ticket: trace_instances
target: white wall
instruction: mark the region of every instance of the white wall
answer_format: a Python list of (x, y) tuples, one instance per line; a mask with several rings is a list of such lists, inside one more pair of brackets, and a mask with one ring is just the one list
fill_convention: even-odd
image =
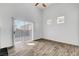
[(43, 11), (39, 9), (34, 6), (33, 4), (28, 3), (26, 4), (15, 4), (17, 8), (16, 9), (15, 17), (18, 18), (23, 19), (27, 21), (28, 20), (34, 22), (34, 39), (38, 39), (41, 38), (42, 29), (41, 28), (42, 25), (41, 22), (42, 21), (41, 14), (42, 16), (41, 11)]
[[(0, 48), (7, 47), (7, 46), (11, 46), (12, 44), (12, 33), (11, 28), (12, 30), (11, 26), (12, 28), (11, 23), (11, 19), (10, 19), (12, 15), (13, 17), (14, 12), (13, 8), (14, 6), (12, 5), (6, 4), (8, 5), (4, 4), (0, 4)], [(13, 6), (13, 7), (12, 7), (12, 6)]]
[[(78, 10), (79, 10), (77, 5), (75, 4), (57, 4), (51, 5), (51, 6), (47, 8), (43, 11), (35, 7), (31, 4), (0, 4), (0, 48), (2, 48), (12, 46), (12, 22), (11, 17), (15, 17), (16, 19), (27, 20), (34, 22), (34, 39), (38, 39), (42, 37), (49, 39), (58, 41), (62, 42), (69, 43), (77, 45), (79, 45), (78, 34), (79, 36), (78, 30), (79, 26), (78, 28), (78, 18), (79, 14)], [(66, 23), (62, 24), (57, 25), (56, 22), (56, 17), (58, 17), (59, 16), (65, 16), (65, 22)], [(46, 22), (48, 19), (52, 19), (52, 23), (51, 25), (47, 25)], [(43, 12), (43, 16), (42, 14)]]
[(35, 8), (37, 7), (32, 6), (32, 4), (0, 4), (0, 48), (2, 48), (12, 46), (12, 22), (11, 17), (15, 17), (17, 19), (23, 19), (21, 20), (25, 19), (23, 20), (29, 20), (33, 22), (34, 22), (35, 26), (34, 27), (34, 39), (39, 39), (41, 36), (41, 32), (42, 32), (40, 27), (42, 26), (40, 24), (42, 19), (41, 18), (41, 12), (40, 11), (42, 10)]
[[(79, 17), (79, 11), (78, 7), (79, 9), (79, 4), (55, 4), (53, 5), (45, 10), (44, 9), (43, 20), (44, 20), (43, 23), (44, 27), (43, 25), (43, 29), (44, 33), (43, 31), (44, 38), (50, 39), (56, 41), (67, 43), (72, 44), (79, 45), (79, 36), (78, 38), (79, 32), (78, 34), (79, 30), (78, 31), (79, 26), (78, 28), (79, 23), (78, 25), (79, 21), (78, 23)], [(56, 22), (56, 18), (60, 16), (64, 16), (65, 18), (65, 23), (63, 24), (57, 24)], [(46, 22), (48, 19), (52, 19), (52, 24), (51, 25), (47, 25)]]

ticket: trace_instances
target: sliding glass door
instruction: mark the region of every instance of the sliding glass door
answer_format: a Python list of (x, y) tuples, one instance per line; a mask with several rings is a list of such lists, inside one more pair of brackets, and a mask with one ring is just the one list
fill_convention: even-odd
[(33, 39), (33, 23), (31, 22), (19, 20), (14, 20), (14, 40), (15, 42), (24, 41), (29, 41)]

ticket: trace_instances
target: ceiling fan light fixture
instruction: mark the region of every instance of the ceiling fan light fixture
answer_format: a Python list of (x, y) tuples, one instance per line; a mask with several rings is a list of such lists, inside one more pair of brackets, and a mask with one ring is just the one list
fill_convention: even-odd
[(42, 5), (43, 7), (47, 7), (46, 4), (43, 3)]
[(44, 7), (44, 8), (48, 6), (44, 3), (35, 3), (35, 6)]
[(38, 6), (39, 4), (40, 3), (36, 3), (35, 6)]

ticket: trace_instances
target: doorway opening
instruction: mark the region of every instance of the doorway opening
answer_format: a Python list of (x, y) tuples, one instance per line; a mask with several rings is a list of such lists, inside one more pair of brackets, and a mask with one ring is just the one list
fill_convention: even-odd
[(19, 43), (24, 44), (25, 41), (25, 43), (28, 42), (33, 41), (33, 22), (26, 21), (20, 20), (14, 20), (14, 21), (13, 25), (14, 23), (13, 28), (14, 26), (13, 30), (14, 28), (13, 33), (14, 41), (14, 45), (17, 45)]
[[(8, 53), (9, 55), (21, 55), (24, 54), (24, 51), (27, 51), (25, 52), (26, 53), (28, 52), (28, 50), (32, 49), (34, 47), (35, 43), (33, 43), (33, 40), (34, 40), (34, 34), (33, 34), (33, 31), (34, 31), (34, 23), (29, 21), (24, 21), (24, 20), (17, 20), (17, 19), (14, 19), (14, 18), (12, 19), (12, 38), (13, 40), (12, 40), (13, 41), (12, 43), (13, 43), (13, 46), (11, 48), (8, 49)], [(28, 46), (30, 47), (28, 48)], [(13, 52), (11, 53), (11, 52)], [(29, 45), (30, 45), (30, 46)]]

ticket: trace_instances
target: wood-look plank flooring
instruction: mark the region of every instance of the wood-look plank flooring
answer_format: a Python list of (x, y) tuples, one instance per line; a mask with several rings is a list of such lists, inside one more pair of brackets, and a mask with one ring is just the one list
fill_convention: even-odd
[(42, 39), (40, 40), (35, 41), (31, 42), (36, 44), (34, 45), (27, 45), (27, 42), (18, 42), (15, 46), (15, 47), (8, 49), (9, 55), (10, 56), (79, 56), (79, 47), (77, 46), (70, 45), (62, 43), (60, 43), (52, 41)]

